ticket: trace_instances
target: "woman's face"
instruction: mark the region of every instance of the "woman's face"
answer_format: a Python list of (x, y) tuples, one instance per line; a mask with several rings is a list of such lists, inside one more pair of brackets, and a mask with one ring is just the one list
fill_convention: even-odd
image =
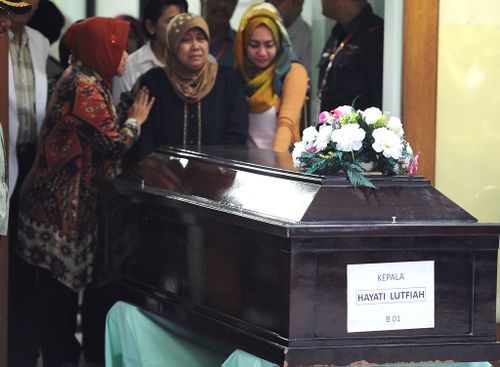
[(120, 63), (117, 70), (117, 75), (119, 76), (123, 76), (125, 73), (126, 68), (126, 64), (128, 57), (128, 55), (126, 51), (124, 51), (121, 58)]
[(177, 54), (179, 61), (187, 68), (191, 70), (199, 70), (206, 62), (208, 57), (209, 43), (207, 37), (203, 31), (198, 28), (192, 28), (185, 33), (181, 38)]
[(266, 68), (274, 61), (277, 52), (277, 48), (273, 38), (271, 30), (265, 25), (260, 25), (252, 34), (249, 42), (246, 49), (248, 59), (256, 66), (259, 68)]

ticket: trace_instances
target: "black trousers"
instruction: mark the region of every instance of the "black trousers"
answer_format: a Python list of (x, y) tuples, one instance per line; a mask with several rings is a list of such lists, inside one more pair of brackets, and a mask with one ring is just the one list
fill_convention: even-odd
[(9, 311), (9, 349), (8, 354), (9, 366), (24, 367), (34, 367), (41, 350), (44, 367), (60, 367), (66, 362), (73, 362), (76, 366), (79, 358), (79, 345), (74, 336), (76, 329), (76, 319), (78, 308), (78, 294), (54, 278), (48, 270), (30, 265), (17, 256), (13, 257), (12, 286), (9, 303), (11, 307)]
[(106, 315), (109, 310), (117, 300), (112, 294), (112, 290), (107, 290), (106, 287), (102, 288), (95, 288), (92, 284), (85, 290), (81, 307), (82, 326), (82, 351), (86, 361), (91, 363), (100, 364), (104, 364), (105, 350), (105, 327)]
[(30, 265), (14, 253), (18, 238), (19, 200), (20, 188), (33, 164), (36, 153), (35, 143), (17, 146), (17, 154), (19, 169), (18, 178), (15, 189), (11, 196), (9, 218), (9, 286), (8, 347), (8, 366), (19, 367), (35, 367), (40, 350), (44, 360), (44, 367), (59, 367), (65, 362), (77, 362), (79, 354), (79, 345), (74, 336), (76, 325), (76, 316), (78, 308), (78, 294), (54, 279), (48, 270)]

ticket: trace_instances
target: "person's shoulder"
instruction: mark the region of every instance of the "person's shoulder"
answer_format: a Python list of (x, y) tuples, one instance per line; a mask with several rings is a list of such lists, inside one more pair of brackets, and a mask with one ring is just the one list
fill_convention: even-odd
[(127, 64), (134, 64), (142, 60), (143, 56), (143, 51), (141, 51), (143, 46), (130, 54), (127, 60)]
[(300, 14), (296, 21), (298, 23), (299, 29), (301, 33), (304, 32), (308, 34), (311, 34), (312, 30), (311, 26), (305, 21), (301, 15)]
[(298, 62), (293, 62), (287, 75), (288, 76), (292, 76), (296, 78), (303, 78), (307, 79), (308, 78), (308, 74), (307, 70), (304, 65)]
[(40, 47), (40, 46), (47, 49), (48, 50), (50, 46), (49, 40), (40, 32), (37, 30), (28, 26), (26, 26), (26, 31), (28, 35), (28, 37), (34, 41), (33, 44)]
[(241, 85), (245, 84), (243, 80), (243, 77), (238, 70), (229, 66), (219, 65), (219, 69), (217, 73), (217, 78), (225, 80), (227, 83), (231, 83), (233, 85)]
[(367, 21), (367, 29), (368, 33), (383, 33), (384, 29), (384, 19), (372, 12), (369, 17)]
[(164, 68), (158, 67), (154, 67), (143, 74), (137, 79), (139, 86), (147, 87), (151, 94), (155, 95), (158, 100), (159, 95), (163, 95), (164, 98), (166, 94), (170, 94), (173, 90), (172, 84), (165, 71)]
[(156, 81), (163, 81), (166, 77), (166, 75), (164, 69), (160, 67), (154, 67), (145, 72), (141, 77), (142, 80), (145, 81), (151, 82)]
[(218, 67), (217, 78), (227, 80), (239, 80), (240, 78), (240, 73), (235, 69), (231, 67), (222, 65), (218, 65)]
[(380, 19), (373, 19), (372, 23), (371, 21), (368, 28), (369, 33), (370, 32), (383, 32), (384, 28), (384, 21), (383, 19), (378, 17)]
[(29, 37), (32, 37), (49, 42), (47, 38), (39, 31), (38, 30), (28, 26), (25, 26), (27, 32)]
[(150, 43), (148, 42), (132, 53), (130, 54), (127, 62), (135, 63), (139, 63), (150, 60), (153, 56), (152, 57), (153, 53), (151, 49)]
[(384, 35), (384, 20), (374, 13), (371, 13), (366, 19), (363, 26), (362, 31), (368, 41), (373, 43), (374, 42), (379, 43), (383, 41)]
[(228, 66), (218, 65), (218, 70), (216, 80), (216, 84), (220, 86), (223, 85), (226, 89), (233, 90), (233, 91), (240, 87), (244, 85), (243, 77), (241, 75), (237, 70), (233, 68)]
[(75, 98), (81, 101), (86, 100), (103, 100), (105, 92), (103, 87), (99, 84), (98, 79), (95, 75), (89, 74), (83, 71), (75, 71), (72, 75), (68, 76), (68, 79), (63, 83), (68, 92), (73, 90), (75, 94)]

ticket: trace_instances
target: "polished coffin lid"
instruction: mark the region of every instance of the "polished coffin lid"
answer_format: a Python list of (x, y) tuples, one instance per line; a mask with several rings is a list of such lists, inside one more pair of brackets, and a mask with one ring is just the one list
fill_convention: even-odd
[(294, 166), (289, 154), (235, 147), (206, 146), (199, 148), (162, 147), (141, 161), (135, 168), (134, 173), (125, 180), (115, 180), (115, 187), (143, 193), (156, 198), (175, 199), (178, 205), (188, 205), (193, 204), (228, 215), (226, 220), (236, 217), (266, 224), (275, 234), (287, 237), (302, 236), (306, 230), (308, 236), (326, 236), (355, 229), (357, 233), (368, 232), (372, 234), (382, 231), (386, 235), (393, 233), (410, 235), (416, 233), (423, 235), (441, 231), (444, 225), (447, 234), (499, 234), (499, 225), (478, 224), (476, 219), (433, 187), (427, 179), (421, 177), (369, 175), (377, 189), (353, 187), (344, 175), (327, 176), (304, 173)]
[[(494, 312), (496, 257), (500, 224), (478, 224), (476, 219), (438, 191), (423, 177), (399, 177), (369, 176), (378, 189), (352, 187), (344, 175), (326, 176), (303, 173), (292, 164), (290, 155), (252, 149), (215, 146), (196, 148), (161, 147), (137, 164), (131, 171), (112, 182), (112, 191), (106, 191), (112, 210), (123, 210), (123, 222), (107, 226), (110, 231), (106, 236), (110, 242), (108, 258), (122, 278), (116, 283), (165, 302), (157, 307), (148, 299), (142, 306), (166, 316), (189, 314), (180, 320), (190, 326), (208, 327), (209, 333), (226, 335), (230, 329), (259, 343), (255, 352), (271, 345), (282, 354), (284, 349), (289, 365), (308, 365), (303, 361), (349, 361), (367, 349), (371, 360), (386, 361), (421, 360), (431, 354), (441, 359), (444, 354), (465, 361), (489, 348), (488, 355), (493, 356), (500, 346), (494, 343)], [(373, 333), (351, 336), (344, 331), (345, 301), (345, 264), (435, 259), (439, 270), (435, 284), (440, 289), (436, 317), (439, 326), (431, 333), (425, 330)], [(222, 279), (235, 286), (239, 312), (226, 314), (225, 298), (215, 297), (216, 301), (195, 300), (189, 292), (166, 290), (164, 279), (151, 275), (167, 273), (180, 284), (189, 284), (192, 269), (186, 270), (185, 261), (192, 256), (198, 260), (200, 254), (207, 255), (206, 264), (212, 264), (193, 294), (208, 294), (214, 290), (207, 285)], [(263, 306), (274, 313), (272, 326), (254, 320), (256, 307)], [(117, 264), (123, 254), (113, 255), (113, 248), (123, 252), (127, 246), (136, 248), (125, 264)], [(124, 226), (142, 229), (130, 238), (112, 231), (123, 232)], [(238, 274), (226, 280), (223, 264), (239, 264), (230, 268)], [(454, 299), (458, 288), (466, 297), (458, 306)], [(202, 241), (194, 248), (204, 247), (204, 252), (190, 253), (194, 240)], [(261, 278), (255, 271), (268, 268), (272, 277)], [(466, 325), (456, 316), (448, 317), (449, 310), (461, 312)], [(278, 289), (283, 289), (283, 298), (274, 296)], [(332, 313), (341, 319), (340, 323), (331, 321)], [(211, 257), (222, 248), (226, 253)], [(239, 292), (249, 297), (238, 298)], [(249, 263), (242, 267), (242, 258)], [(456, 281), (468, 279), (463, 285)]]

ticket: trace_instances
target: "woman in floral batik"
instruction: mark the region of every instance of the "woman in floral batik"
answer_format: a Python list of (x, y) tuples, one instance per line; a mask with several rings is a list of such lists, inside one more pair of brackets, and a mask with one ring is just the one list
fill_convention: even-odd
[(249, 7), (243, 16), (236, 36), (234, 53), (237, 67), (246, 82), (246, 93), (250, 110), (249, 145), (262, 149), (267, 149), (286, 153), (293, 143), (300, 140), (300, 123), (301, 113), (305, 100), (308, 82), (307, 70), (300, 64), (292, 48), (287, 32), (275, 7), (267, 3), (259, 3)]
[(65, 35), (65, 42), (72, 51), (72, 64), (60, 78), (50, 101), (42, 128), (36, 160), (21, 189), (19, 228), (19, 239), (15, 250), (18, 256), (17, 273), (21, 282), (14, 303), (17, 314), (14, 320), (18, 333), (10, 335), (18, 353), (10, 356), (11, 366), (33, 366), (40, 348), (46, 366), (60, 366), (65, 360), (64, 354), (68, 347), (70, 331), (75, 326), (78, 294), (90, 282), (94, 252), (96, 244), (97, 190), (94, 180), (98, 177), (112, 178), (116, 175), (120, 156), (124, 154), (139, 136), (140, 126), (146, 118), (153, 102), (145, 89), (140, 91), (124, 122), (119, 122), (112, 102), (110, 78), (124, 72), (127, 56), (125, 49), (129, 26), (127, 22), (110, 18), (93, 17), (71, 26)]

